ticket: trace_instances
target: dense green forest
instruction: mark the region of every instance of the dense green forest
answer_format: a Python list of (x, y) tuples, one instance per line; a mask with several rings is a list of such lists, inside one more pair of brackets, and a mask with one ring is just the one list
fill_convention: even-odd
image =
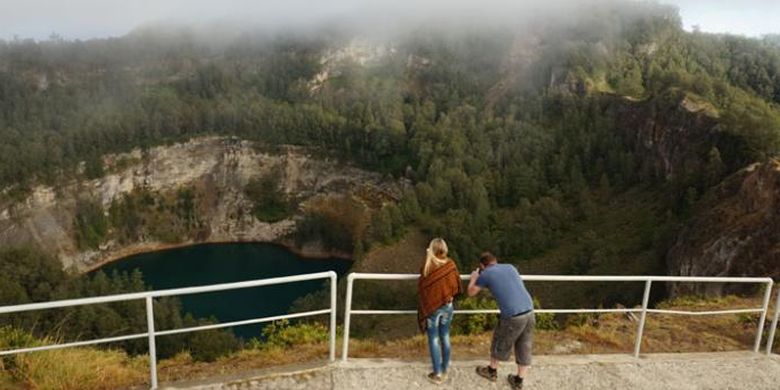
[[(361, 255), (374, 244), (393, 242), (411, 226), (448, 239), (454, 256), (464, 265), (484, 248), (491, 248), (504, 258), (518, 263), (541, 255), (559, 245), (561, 238), (598, 218), (609, 205), (634, 195), (654, 211), (637, 247), (651, 253), (637, 272), (652, 272), (662, 267), (671, 232), (688, 217), (694, 204), (712, 185), (749, 163), (777, 155), (780, 150), (780, 46), (776, 35), (758, 39), (683, 31), (677, 9), (666, 5), (615, 1), (590, 7), (587, 16), (519, 25), (499, 24), (455, 31), (428, 26), (390, 36), (361, 38), (347, 29), (328, 28), (314, 33), (245, 33), (228, 42), (208, 43), (187, 31), (139, 30), (120, 38), (73, 41), (60, 39), (0, 41), (0, 185), (4, 199), (22, 199), (34, 184), (54, 184), (70, 178), (95, 178), (104, 174), (102, 155), (176, 142), (203, 135), (234, 136), (271, 145), (296, 144), (331, 153), (368, 169), (411, 181), (412, 187), (397, 204), (387, 205), (372, 217), (369, 228), (357, 230), (310, 214), (301, 225), (301, 235), (323, 236), (331, 246)], [(697, 146), (692, 160), (671, 173), (658, 171), (645, 156), (637, 155), (630, 122), (624, 121), (633, 112), (648, 119), (690, 115), (707, 116), (716, 125), (714, 135)], [(144, 194), (136, 194), (105, 212), (89, 202), (79, 205), (79, 246), (96, 248), (109, 226), (132, 238), (137, 217), (130, 210), (146, 207)], [(49, 286), (39, 293), (39, 284), (0, 284), (3, 303), (17, 297), (33, 300), (143, 288), (134, 276), (100, 276), (78, 285)], [(589, 273), (603, 258), (616, 259), (622, 248), (611, 248), (598, 232), (586, 231), (578, 237), (580, 248), (570, 272)], [(272, 178), (265, 178), (246, 189), (258, 205), (252, 213), (269, 220), (283, 219), (292, 207), (277, 191), (263, 192)], [(182, 222), (178, 228), (197, 234), (198, 224), (187, 193), (179, 193), (169, 208)], [(354, 44), (356, 38), (365, 45), (393, 48), (365, 61), (348, 56), (337, 61), (339, 50)], [(698, 113), (679, 109), (684, 102), (692, 102)], [(65, 277), (49, 263), (54, 280)]]

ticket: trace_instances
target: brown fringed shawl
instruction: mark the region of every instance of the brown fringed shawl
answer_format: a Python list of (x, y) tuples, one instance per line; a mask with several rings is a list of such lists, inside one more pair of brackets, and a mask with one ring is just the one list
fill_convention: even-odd
[(454, 262), (450, 258), (445, 264), (432, 270), (428, 276), (423, 276), (422, 271), (418, 283), (418, 324), (421, 331), (425, 331), (427, 327), (426, 320), (429, 316), (456, 296), (462, 293), (463, 289), (458, 270)]

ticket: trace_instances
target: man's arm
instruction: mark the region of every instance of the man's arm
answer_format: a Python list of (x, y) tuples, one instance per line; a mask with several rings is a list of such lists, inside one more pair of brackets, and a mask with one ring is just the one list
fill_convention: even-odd
[(479, 277), (479, 272), (480, 271), (476, 270), (471, 273), (469, 283), (467, 290), (468, 297), (472, 297), (476, 295), (481, 291), (481, 287), (477, 286), (476, 282)]

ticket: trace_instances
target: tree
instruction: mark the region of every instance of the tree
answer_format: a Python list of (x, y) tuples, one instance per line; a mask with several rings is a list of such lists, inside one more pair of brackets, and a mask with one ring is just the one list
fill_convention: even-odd
[(108, 231), (108, 220), (105, 215), (101, 204), (96, 201), (88, 199), (82, 199), (77, 202), (76, 209), (76, 214), (74, 222), (77, 242), (80, 248), (85, 249), (96, 249), (104, 239)]
[(725, 170), (725, 167), (721, 158), (720, 152), (717, 147), (713, 146), (708, 153), (706, 166), (704, 175), (705, 183), (705, 187), (710, 187), (716, 184), (720, 181)]
[(384, 207), (374, 214), (372, 221), (372, 225), (371, 229), (372, 233), (372, 237), (374, 241), (386, 244), (390, 242), (393, 236), (393, 222), (388, 207)]
[(287, 218), (291, 215), (291, 206), (286, 196), (280, 187), (281, 181), (281, 171), (275, 170), (269, 174), (261, 177), (251, 179), (245, 187), (245, 193), (248, 199), (254, 203), (253, 208), (253, 215), (259, 220), (272, 223), (280, 221)]
[[(233, 333), (219, 330), (207, 330), (205, 331), (195, 332), (191, 339), (190, 352), (194, 361), (214, 362), (218, 358), (229, 354), (235, 351), (239, 348), (239, 341)], [(209, 323), (207, 322), (200, 322), (201, 325)]]
[(415, 191), (411, 190), (406, 190), (403, 195), (400, 201), (399, 208), (404, 221), (413, 223), (417, 221), (420, 216), (422, 212)]

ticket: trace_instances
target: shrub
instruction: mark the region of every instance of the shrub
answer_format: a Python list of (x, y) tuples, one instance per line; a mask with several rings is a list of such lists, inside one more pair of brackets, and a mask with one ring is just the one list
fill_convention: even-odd
[(745, 326), (754, 326), (758, 325), (759, 320), (759, 316), (757, 314), (746, 313), (742, 313), (738, 314), (738, 322)]
[[(310, 344), (327, 342), (329, 338), (329, 330), (327, 326), (317, 323), (304, 323), (290, 324), (288, 320), (276, 321), (265, 327), (262, 332), (263, 337), (265, 340), (265, 345), (285, 348), (305, 344)], [(255, 342), (254, 346), (258, 346)]]
[[(468, 314), (464, 315), (455, 315), (452, 326), (453, 332), (457, 334), (478, 334), (495, 328), (498, 320), (498, 316), (494, 314)], [(457, 302), (457, 308), (463, 310), (496, 309), (497, 307), (494, 299), (485, 297), (470, 297)]]
[(240, 343), (234, 334), (225, 330), (210, 330), (194, 333), (191, 340), (190, 353), (193, 360), (207, 362), (212, 362), (223, 356), (229, 355), (239, 349)]
[[(462, 334), (477, 334), (494, 329), (498, 321), (498, 315), (492, 314), (469, 314), (455, 316), (452, 327), (454, 332)], [(458, 304), (458, 309), (465, 310), (496, 309), (497, 307), (494, 299), (486, 297), (474, 297), (461, 300)], [(536, 329), (549, 330), (555, 330), (559, 328), (558, 324), (553, 313), (535, 313), (536, 325)], [(535, 309), (542, 309), (539, 302), (535, 297), (533, 301)]]
[[(21, 330), (9, 327), (10, 326), (0, 327), (0, 350), (7, 350), (38, 346), (42, 344), (30, 334)], [(7, 355), (0, 358), (0, 369), (11, 370), (16, 367), (16, 356), (12, 355)]]
[[(535, 313), (536, 325), (536, 329), (547, 330), (556, 330), (559, 328), (558, 324), (555, 320), (555, 315), (552, 313)], [(537, 309), (542, 309), (541, 305), (538, 299), (534, 298), (533, 300), (534, 308)]]

